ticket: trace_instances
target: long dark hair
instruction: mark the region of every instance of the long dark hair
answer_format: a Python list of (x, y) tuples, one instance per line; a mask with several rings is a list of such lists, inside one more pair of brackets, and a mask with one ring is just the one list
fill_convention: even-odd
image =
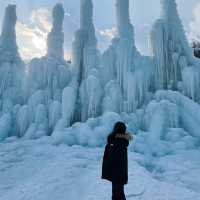
[(118, 133), (123, 134), (127, 133), (126, 132), (126, 127), (125, 123), (124, 123), (120, 121), (118, 122), (116, 122), (113, 128), (112, 134), (115, 135)]

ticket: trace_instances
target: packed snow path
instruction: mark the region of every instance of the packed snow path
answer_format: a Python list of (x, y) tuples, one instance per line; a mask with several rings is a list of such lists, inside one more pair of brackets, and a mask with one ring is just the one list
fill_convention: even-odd
[[(0, 144), (0, 200), (53, 200), (57, 199), (62, 200), (107, 200), (111, 199), (111, 184), (100, 179), (101, 173), (101, 167), (103, 148), (89, 148), (78, 146), (69, 147), (65, 145), (55, 146), (51, 145), (51, 138), (43, 138), (35, 141), (27, 141), (20, 140), (12, 142)], [(129, 151), (129, 183), (125, 188), (127, 195), (140, 193), (144, 190), (144, 194), (138, 197), (131, 197), (127, 199), (136, 199), (147, 200), (151, 199), (156, 200), (200, 200), (200, 150), (191, 150), (189, 151), (183, 151), (178, 154), (164, 157), (156, 160), (154, 168), (151, 172), (145, 169), (144, 164), (144, 156)]]

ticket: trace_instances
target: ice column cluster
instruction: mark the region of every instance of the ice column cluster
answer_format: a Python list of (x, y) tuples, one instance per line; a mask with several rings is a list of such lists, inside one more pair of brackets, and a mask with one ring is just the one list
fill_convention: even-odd
[(102, 94), (102, 90), (100, 81), (99, 76), (99, 53), (97, 49), (97, 40), (95, 34), (95, 29), (93, 23), (93, 5), (91, 0), (81, 0), (80, 19), (80, 28), (75, 34), (75, 39), (73, 43), (73, 54), (72, 63), (75, 69), (76, 82), (77, 98), (76, 106), (77, 106), (74, 116), (76, 120), (80, 120), (84, 121), (90, 117), (97, 117), (100, 113), (100, 102)]
[(70, 71), (69, 66), (64, 59), (64, 39), (63, 30), (64, 10), (62, 4), (56, 4), (53, 10), (53, 24), (51, 32), (48, 34), (47, 45), (47, 55), (41, 58), (37, 58), (32, 60), (28, 65), (29, 71), (28, 75), (29, 95), (33, 93), (38, 90), (44, 90), (47, 99), (52, 99), (56, 100), (61, 101), (62, 97), (62, 90), (66, 87), (70, 80)]
[(16, 36), (15, 27), (17, 19), (16, 12), (16, 5), (8, 5), (5, 11), (2, 30), (0, 38), (0, 127), (1, 131), (0, 136), (0, 140), (8, 136), (13, 133), (14, 134), (15, 127), (16, 121), (16, 115), (20, 106), (18, 105), (24, 103), (23, 87), (25, 74), (24, 75), (25, 68), (24, 64), (21, 59), (18, 53), (18, 49), (16, 41)]
[(70, 96), (66, 97), (65, 91), (69, 84), (71, 80), (71, 70), (68, 63), (64, 59), (64, 35), (63, 30), (64, 10), (62, 4), (58, 3), (53, 9), (53, 24), (51, 32), (48, 34), (47, 45), (47, 55), (41, 58), (36, 58), (32, 60), (28, 65), (27, 85), (26, 89), (27, 103), (27, 107), (23, 108), (24, 114), (28, 116), (26, 119), (27, 128), (22, 128), (23, 132), (22, 134), (29, 138), (35, 138), (40, 137), (44, 135), (50, 135), (53, 131), (57, 124), (62, 120), (62, 127), (69, 123), (66, 117), (68, 110), (65, 109), (70, 107), (66, 105), (67, 100), (66, 99), (70, 100)]
[(199, 87), (199, 73), (197, 68), (196, 70), (196, 63), (194, 58), (192, 52), (185, 35), (182, 24), (177, 11), (177, 6), (175, 0), (161, 0), (162, 10), (160, 19), (156, 21), (151, 32), (151, 39), (152, 53), (154, 61), (155, 69), (153, 73), (154, 75), (154, 86), (155, 90), (162, 89), (182, 90), (185, 94), (196, 100), (199, 98), (198, 92), (197, 88)]
[[(130, 22), (129, 13), (129, 0), (116, 0), (117, 31), (117, 36), (113, 39), (110, 47), (104, 53), (102, 57), (101, 68), (103, 75), (106, 72), (107, 76), (102, 77), (106, 90), (106, 94), (104, 100), (105, 106), (104, 104), (105, 111), (126, 112), (134, 112), (138, 106), (144, 103), (146, 94), (148, 90), (149, 80), (148, 81), (149, 70), (151, 67), (150, 60), (140, 55), (137, 50), (134, 43), (134, 34), (133, 27)], [(108, 104), (111, 104), (111, 102), (115, 102), (117, 104), (113, 107), (118, 108), (115, 110), (109, 108)], [(117, 95), (115, 95), (115, 91), (118, 91)], [(112, 83), (115, 82), (115, 84)]]
[(8, 5), (5, 12), (3, 23), (2, 32), (0, 38), (0, 96), (4, 98), (4, 100), (7, 96), (11, 97), (12, 95), (12, 101), (19, 103), (24, 100), (23, 99), (20, 92), (22, 84), (24, 65), (20, 58), (18, 53), (18, 49), (16, 41), (16, 36), (15, 27), (17, 19), (16, 12), (16, 6), (14, 5)]
[(160, 155), (168, 153), (171, 148), (174, 152), (173, 145), (184, 150), (185, 146), (192, 147), (196, 144), (194, 137), (199, 138), (198, 127), (198, 117), (195, 112), (199, 112), (200, 92), (200, 62), (194, 58), (183, 29), (177, 10), (175, 0), (161, 0), (162, 8), (161, 17), (155, 23), (150, 34), (152, 56), (144, 56), (139, 53), (135, 45), (134, 34), (134, 29), (129, 17), (129, 0), (116, 0), (116, 27), (117, 33), (107, 50), (101, 54), (98, 50), (95, 29), (93, 22), (93, 7), (92, 0), (81, 0), (80, 15), (80, 28), (76, 31), (72, 49), (72, 64), (67, 63), (64, 58), (64, 35), (63, 31), (64, 11), (62, 4), (58, 3), (53, 9), (52, 28), (47, 38), (47, 52), (45, 56), (33, 59), (25, 66), (19, 55), (16, 40), (15, 26), (17, 18), (15, 5), (9, 5), (6, 9), (0, 40), (0, 140), (10, 136), (15, 136), (35, 139), (47, 135), (52, 135), (58, 143), (62, 140), (69, 144), (76, 144), (97, 146), (105, 143), (106, 133), (111, 132), (111, 127), (117, 120), (124, 120), (128, 126), (128, 130), (140, 133), (136, 141), (135, 150), (144, 153), (150, 148), (151, 154)]
[(5, 53), (3, 57), (2, 55), (1, 61), (4, 56), (5, 56), (5, 59), (13, 60), (14, 61), (19, 57), (17, 44), (16, 41), (16, 34), (15, 27), (17, 20), (16, 10), (16, 6), (14, 5), (8, 5), (6, 9), (4, 17), (2, 30), (0, 42), (2, 52), (4, 51)]
[(58, 4), (54, 7), (53, 12), (53, 27), (50, 33), (49, 33), (47, 41), (48, 51), (47, 55), (50, 57), (56, 58), (59, 59), (64, 59), (64, 51), (63, 47), (64, 39), (63, 25), (64, 15), (64, 10), (62, 4)]

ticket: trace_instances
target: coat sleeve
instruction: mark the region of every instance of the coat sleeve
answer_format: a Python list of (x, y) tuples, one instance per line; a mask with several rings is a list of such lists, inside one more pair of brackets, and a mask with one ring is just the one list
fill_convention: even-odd
[(114, 135), (110, 134), (107, 138), (107, 143), (109, 144), (113, 144), (115, 139)]

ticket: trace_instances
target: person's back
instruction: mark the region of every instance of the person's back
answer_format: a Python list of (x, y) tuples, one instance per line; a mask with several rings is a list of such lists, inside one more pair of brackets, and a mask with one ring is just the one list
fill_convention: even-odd
[(126, 127), (124, 123), (122, 122), (117, 122), (114, 127), (112, 133), (108, 136), (104, 154), (102, 169), (102, 179), (104, 179), (108, 180), (112, 182), (112, 199), (115, 200), (123, 200), (125, 199), (124, 190), (124, 185), (128, 183), (128, 161), (127, 148), (129, 144), (129, 140), (133, 139), (130, 135), (126, 134)]

